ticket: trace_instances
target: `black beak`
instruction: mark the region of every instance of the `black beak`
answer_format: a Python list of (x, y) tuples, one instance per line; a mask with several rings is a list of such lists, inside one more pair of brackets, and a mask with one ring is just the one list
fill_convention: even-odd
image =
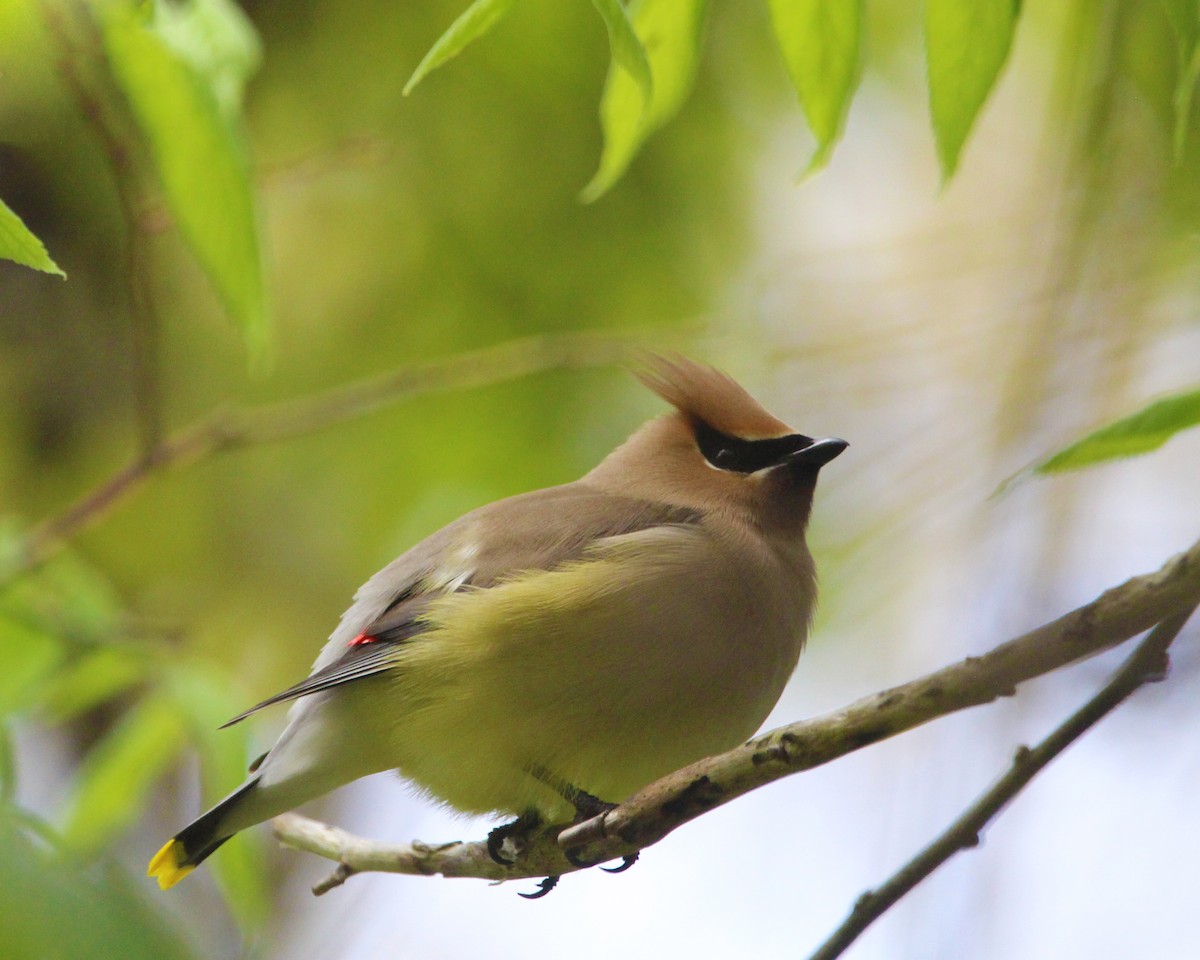
[(838, 438), (827, 438), (815, 440), (809, 445), (787, 456), (783, 462), (789, 465), (804, 465), (818, 468), (826, 464), (841, 454), (850, 445), (845, 441)]

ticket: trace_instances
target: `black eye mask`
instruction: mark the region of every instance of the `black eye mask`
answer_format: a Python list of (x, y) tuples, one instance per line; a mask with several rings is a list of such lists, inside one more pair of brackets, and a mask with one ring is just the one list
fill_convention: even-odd
[(777, 465), (789, 456), (812, 445), (814, 439), (799, 434), (760, 440), (748, 440), (728, 435), (717, 430), (702, 421), (697, 421), (695, 425), (695, 436), (700, 451), (710, 465), (722, 470), (748, 474)]

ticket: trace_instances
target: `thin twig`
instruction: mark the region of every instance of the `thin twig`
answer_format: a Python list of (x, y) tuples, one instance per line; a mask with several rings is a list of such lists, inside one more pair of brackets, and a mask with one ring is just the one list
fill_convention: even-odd
[(831, 714), (778, 728), (726, 753), (702, 760), (654, 782), (609, 812), (577, 825), (552, 825), (535, 835), (511, 867), (494, 864), (483, 841), (445, 845), (380, 845), (294, 815), (275, 819), (275, 835), (284, 843), (342, 863), (352, 874), (371, 870), (415, 874), (504, 879), (562, 874), (576, 869), (563, 857), (566, 848), (585, 861), (607, 860), (631, 854), (657, 842), (682, 824), (765, 784), (820, 765), (950, 713), (1013, 694), (1017, 685), (1109, 648), (1200, 605), (1200, 541), (1153, 573), (1133, 578), (1083, 606), (981, 656), (972, 657), (904, 685), (872, 695)]
[(27, 535), (18, 559), (0, 574), (0, 587), (41, 565), (72, 539), (138, 492), (152, 477), (164, 470), (191, 464), (228, 449), (276, 442), (308, 434), (417, 396), (505, 383), (539, 372), (610, 365), (622, 361), (645, 335), (586, 332), (535, 336), (406, 367), (298, 399), (219, 413), (206, 417), (164, 439), (53, 518), (48, 519)]
[(983, 794), (943, 833), (879, 887), (862, 895), (843, 924), (812, 954), (810, 960), (835, 960), (879, 917), (957, 852), (978, 846), (981, 832), (1030, 781), (1079, 737), (1147, 682), (1164, 677), (1167, 666), (1167, 650), (1195, 608), (1165, 618), (1136, 648), (1101, 691), (1033, 749), (1023, 747), (1018, 750), (1010, 768), (992, 787)]

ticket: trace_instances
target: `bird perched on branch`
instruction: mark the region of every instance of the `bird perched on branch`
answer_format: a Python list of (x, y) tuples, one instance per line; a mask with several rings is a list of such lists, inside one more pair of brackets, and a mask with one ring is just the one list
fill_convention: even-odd
[(489, 846), (498, 860), (503, 839), (515, 831), (598, 812), (675, 769), (738, 745), (754, 733), (778, 699), (799, 658), (815, 605), (815, 568), (804, 539), (819, 469), (847, 448), (844, 440), (805, 437), (766, 411), (731, 377), (688, 359), (652, 357), (639, 378), (675, 409), (645, 424), (580, 481), (499, 501), (470, 512), (415, 546), (367, 581), (320, 653), (308, 678), (239, 715), (232, 724), (271, 704), (294, 700), (284, 732), (239, 788), (176, 835), (151, 860), (148, 871), (164, 889), (173, 885), (236, 833), (355, 779), (393, 768), (432, 796), (463, 812), (517, 815), (516, 821), (493, 832)]

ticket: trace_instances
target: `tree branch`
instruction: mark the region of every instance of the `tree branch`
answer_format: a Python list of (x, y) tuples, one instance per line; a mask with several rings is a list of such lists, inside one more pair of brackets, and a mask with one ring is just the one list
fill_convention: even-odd
[(580, 332), (524, 338), (430, 362), (416, 364), (298, 399), (214, 414), (161, 440), (56, 517), (47, 520), (28, 534), (14, 562), (0, 572), (0, 587), (43, 564), (67, 541), (78, 535), (136, 493), (158, 472), (191, 464), (228, 449), (276, 442), (314, 432), (416, 396), (504, 383), (539, 372), (611, 365), (627, 358), (640, 337), (636, 334)]
[(810, 960), (835, 960), (879, 917), (957, 852), (978, 846), (981, 832), (1031, 780), (1078, 738), (1147, 682), (1165, 677), (1168, 665), (1167, 650), (1195, 608), (1174, 615), (1161, 622), (1127, 659), (1101, 691), (1033, 749), (1019, 747), (1008, 771), (970, 806), (951, 826), (881, 886), (862, 895), (843, 924), (811, 955)]
[(321, 893), (357, 872), (380, 871), (496, 880), (556, 875), (576, 870), (562, 855), (565, 848), (586, 861), (608, 860), (631, 854), (657, 842), (679, 826), (754, 789), (794, 773), (813, 768), (947, 714), (1013, 694), (1020, 683), (1108, 649), (1164, 621), (1184, 614), (1200, 604), (1200, 541), (1155, 572), (1133, 578), (1070, 613), (995, 648), (898, 687), (869, 696), (831, 714), (778, 728), (722, 755), (707, 758), (664, 777), (609, 812), (577, 825), (552, 825), (536, 834), (510, 867), (492, 863), (482, 842), (442, 844), (381, 845), (292, 814), (275, 819), (274, 830), (281, 842), (339, 862), (339, 873), (317, 889)]

